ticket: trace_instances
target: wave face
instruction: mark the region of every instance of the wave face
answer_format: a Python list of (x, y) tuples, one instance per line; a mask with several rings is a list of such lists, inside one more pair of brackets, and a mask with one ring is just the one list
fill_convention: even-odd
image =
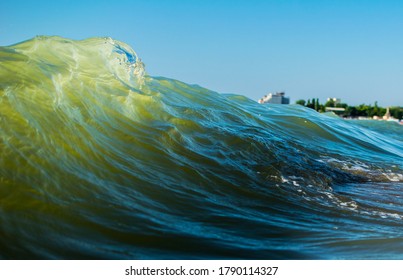
[(105, 38), (75, 41), (57, 37), (38, 37), (16, 45), (0, 48), (0, 259), (197, 259), (244, 258), (261, 259), (378, 259), (403, 258), (402, 208), (403, 174), (403, 127), (396, 123), (347, 121), (295, 105), (261, 105), (243, 96), (219, 94), (196, 85), (191, 85), (170, 79), (145, 75), (143, 64), (132, 49), (124, 43)]

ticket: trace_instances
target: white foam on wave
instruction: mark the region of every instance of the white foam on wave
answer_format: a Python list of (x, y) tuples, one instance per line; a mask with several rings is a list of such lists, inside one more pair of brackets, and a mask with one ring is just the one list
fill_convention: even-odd
[(386, 170), (381, 167), (374, 165), (370, 165), (367, 163), (362, 162), (358, 160), (340, 160), (335, 158), (323, 157), (316, 161), (328, 164), (343, 171), (356, 175), (363, 176), (367, 178), (371, 181), (377, 182), (380, 181), (399, 182), (403, 182), (403, 174), (395, 172), (389, 169)]

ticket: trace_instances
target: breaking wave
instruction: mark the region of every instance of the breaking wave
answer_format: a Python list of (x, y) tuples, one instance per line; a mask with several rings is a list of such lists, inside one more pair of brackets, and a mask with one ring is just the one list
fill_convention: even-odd
[(403, 190), (403, 127), (393, 123), (347, 121), (295, 105), (262, 105), (243, 96), (217, 93), (201, 87), (166, 78), (147, 76), (143, 62), (127, 44), (108, 38), (96, 38), (79, 41), (43, 36), (0, 49), (0, 259), (200, 259), (235, 258), (269, 259), (403, 258), (402, 241), (403, 212), (401, 195)]

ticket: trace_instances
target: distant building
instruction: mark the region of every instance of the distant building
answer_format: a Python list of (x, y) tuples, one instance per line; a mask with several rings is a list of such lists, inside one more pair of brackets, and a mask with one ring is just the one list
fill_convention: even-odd
[(267, 103), (276, 104), (288, 104), (290, 103), (290, 99), (287, 97), (285, 97), (285, 93), (283, 92), (278, 92), (274, 94), (270, 93), (267, 95), (266, 95), (257, 101), (261, 104)]
[(387, 107), (387, 110), (384, 116), (383, 117), (384, 120), (387, 120), (391, 118), (391, 116), (389, 107)]
[(341, 103), (341, 99), (339, 98), (328, 98), (327, 101), (333, 101), (335, 106), (336, 106)]
[(337, 107), (325, 107), (325, 111), (328, 112), (344, 112), (345, 110), (345, 108)]
[[(345, 108), (339, 107), (336, 106), (341, 103), (341, 99), (339, 98), (328, 98), (327, 101), (328, 102), (333, 102), (333, 107), (325, 107), (325, 111), (328, 112), (333, 112), (335, 113), (340, 112), (344, 112), (345, 110)], [(328, 104), (330, 103), (326, 103)]]

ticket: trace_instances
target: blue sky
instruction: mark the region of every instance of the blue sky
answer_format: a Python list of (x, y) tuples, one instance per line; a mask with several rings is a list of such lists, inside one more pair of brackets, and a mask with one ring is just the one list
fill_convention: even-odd
[(241, 94), (256, 100), (268, 92), (285, 91), (293, 103), (298, 99), (319, 98), (322, 103), (329, 97), (337, 97), (350, 104), (373, 103), (377, 101), (381, 106), (396, 105), (403, 106), (403, 1), (386, 0), (378, 1), (344, 1), (311, 0), (280, 1), (237, 0), (169, 1), (146, 0), (140, 1), (36, 1), (2, 0), (0, 4), (0, 46), (10, 45), (40, 35), (57, 35), (73, 39), (108, 36), (125, 42), (132, 46), (145, 63), (147, 71), (151, 76), (163, 76), (206, 87), (219, 92)]

